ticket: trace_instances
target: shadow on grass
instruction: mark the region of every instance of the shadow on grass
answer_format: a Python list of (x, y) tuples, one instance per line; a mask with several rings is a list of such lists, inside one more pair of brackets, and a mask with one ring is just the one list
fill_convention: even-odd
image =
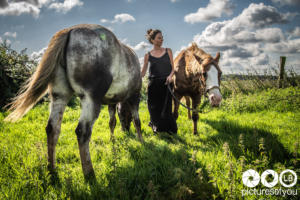
[(178, 148), (174, 149), (170, 148), (168, 144), (160, 145), (156, 145), (152, 143), (146, 142), (138, 148), (129, 144), (127, 147), (130, 157), (131, 162), (117, 162), (111, 173), (105, 175), (109, 183), (106, 187), (102, 183), (96, 182), (90, 185), (91, 193), (73, 188), (69, 188), (72, 192), (70, 193), (71, 199), (156, 199), (213, 199), (213, 195), (218, 196), (218, 190), (210, 183), (207, 170), (197, 162), (192, 160), (191, 157), (184, 148)]
[(212, 146), (219, 147), (221, 143), (227, 142), (229, 145), (231, 151), (236, 158), (238, 158), (243, 154), (242, 146), (244, 146), (244, 150), (250, 152), (254, 157), (258, 157), (262, 152), (266, 152), (269, 159), (270, 166), (278, 162), (283, 163), (281, 164), (289, 163), (293, 157), (292, 153), (287, 150), (279, 140), (277, 135), (271, 132), (261, 129), (255, 128), (257, 127), (242, 126), (235, 122), (234, 121), (224, 120), (217, 121), (204, 119), (204, 122), (212, 127), (218, 131), (218, 134), (213, 136), (208, 137), (203, 142), (208, 143)]

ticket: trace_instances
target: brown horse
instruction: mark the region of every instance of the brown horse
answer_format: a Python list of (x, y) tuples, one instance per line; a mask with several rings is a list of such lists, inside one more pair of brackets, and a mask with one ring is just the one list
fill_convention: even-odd
[[(175, 59), (174, 63), (175, 71), (175, 75), (173, 79), (174, 85), (174, 94), (177, 99), (181, 99), (184, 95), (186, 98), (186, 102), (189, 106), (189, 96), (192, 100), (192, 107), (193, 109), (192, 118), (194, 126), (194, 134), (197, 134), (197, 121), (199, 117), (198, 112), (196, 111), (199, 104), (201, 100), (201, 96), (208, 94), (209, 99), (212, 106), (219, 106), (222, 98), (220, 91), (220, 83), (221, 71), (218, 65), (220, 54), (218, 52), (215, 58), (205, 52), (201, 49), (194, 43), (186, 49), (181, 51)], [(179, 102), (174, 99), (174, 110), (173, 114), (176, 120), (178, 117)]]
[[(116, 123), (115, 113), (118, 102), (129, 110), (139, 137), (142, 142), (141, 127), (138, 111), (139, 105), (139, 98), (141, 86), (140, 66), (136, 54), (129, 48), (120, 42), (110, 30), (98, 25), (92, 25), (84, 24), (71, 27), (60, 31), (55, 34), (51, 40), (47, 49), (39, 65), (31, 78), (12, 104), (11, 109), (13, 111), (6, 119), (6, 121), (15, 121), (20, 118), (48, 91), (51, 99), (51, 109), (47, 127), (46, 127), (48, 151), (48, 159), (50, 171), (54, 170), (55, 166), (55, 147), (59, 137), (62, 118), (66, 106), (71, 97), (75, 94), (79, 96), (81, 100), (81, 113), (78, 125), (75, 131), (77, 136), (82, 167), (85, 178), (91, 177), (95, 177), (89, 151), (89, 143), (94, 122), (98, 118), (102, 104), (108, 104), (110, 119), (109, 123), (111, 132), (111, 138), (113, 138), (113, 134)], [(131, 119), (121, 124), (124, 129), (128, 129), (131, 120)], [(123, 118), (128, 119), (125, 115)], [(122, 116), (122, 112), (118, 114)]]

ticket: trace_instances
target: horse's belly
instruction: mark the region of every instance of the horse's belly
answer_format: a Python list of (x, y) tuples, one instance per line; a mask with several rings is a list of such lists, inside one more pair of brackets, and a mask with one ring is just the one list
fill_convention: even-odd
[(130, 74), (126, 68), (127, 67), (119, 67), (118, 69), (114, 70), (111, 71), (111, 72), (113, 76), (113, 80), (110, 86), (110, 87), (104, 97), (103, 101), (108, 103), (112, 103), (119, 102), (127, 98), (130, 92), (129, 91), (135, 89), (133, 88), (132, 87), (133, 79), (132, 74)]
[(109, 89), (105, 95), (104, 97), (104, 101), (110, 101), (114, 102), (115, 101), (117, 102), (125, 98), (126, 98), (127, 94), (128, 94), (129, 78), (124, 78), (120, 80), (114, 80), (111, 85)]

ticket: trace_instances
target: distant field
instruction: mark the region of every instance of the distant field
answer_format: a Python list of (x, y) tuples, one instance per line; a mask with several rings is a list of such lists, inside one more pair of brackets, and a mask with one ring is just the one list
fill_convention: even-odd
[[(265, 89), (258, 92), (237, 93), (233, 92), (227, 95), (220, 109), (212, 109), (206, 106), (204, 110), (205, 114), (201, 114), (198, 124), (199, 135), (193, 135), (192, 121), (187, 119), (187, 110), (180, 106), (180, 115), (177, 122), (179, 129), (177, 136), (170, 136), (164, 133), (154, 135), (148, 126), (149, 116), (145, 100), (140, 105), (140, 115), (145, 143), (141, 144), (136, 138), (133, 124), (130, 131), (126, 133), (122, 132), (118, 121), (115, 131), (115, 152), (111, 142), (108, 122), (109, 118), (106, 105), (102, 110), (99, 117), (94, 126), (90, 147), (91, 155), (97, 179), (97, 183), (90, 185), (84, 182), (75, 130), (77, 125), (80, 112), (79, 106), (67, 108), (63, 120), (61, 133), (57, 147), (57, 169), (58, 177), (52, 178), (48, 175), (47, 166), (47, 149), (45, 129), (48, 117), (48, 103), (40, 104), (30, 111), (23, 119), (16, 123), (4, 123), (3, 120), (7, 113), (0, 113), (0, 199), (173, 199), (299, 199), (300, 195), (300, 88), (289, 87), (285, 89)], [(254, 169), (260, 173), (268, 169), (274, 169), (278, 174), (285, 169), (292, 169), (298, 173), (298, 183), (291, 189), (298, 190), (298, 196), (291, 197), (275, 196), (242, 196), (242, 190), (247, 188), (242, 184), (242, 173), (249, 169)], [(282, 186), (278, 183), (273, 189), (278, 189)], [(260, 184), (255, 189), (266, 188)]]

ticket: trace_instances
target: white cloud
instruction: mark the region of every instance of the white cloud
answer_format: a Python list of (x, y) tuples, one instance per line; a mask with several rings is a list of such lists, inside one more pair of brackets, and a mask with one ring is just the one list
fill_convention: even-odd
[(115, 15), (114, 20), (113, 19), (112, 23), (118, 23), (116, 22), (123, 23), (130, 21), (136, 21), (134, 17), (129, 14), (125, 13), (121, 13), (123, 14), (119, 14)]
[(298, 0), (272, 0), (273, 3), (281, 5), (300, 5), (300, 1)]
[(173, 3), (180, 1), (181, 0), (169, 0)]
[(143, 41), (139, 43), (132, 48), (136, 51), (143, 50), (148, 50), (151, 46), (151, 45)]
[(141, 67), (143, 67), (144, 63), (144, 57), (139, 57), (139, 62)]
[(30, 56), (30, 58), (36, 61), (40, 62), (41, 59), (47, 48), (48, 47), (45, 47), (40, 50), (41, 51), (33, 52)]
[(236, 29), (240, 26), (249, 26), (253, 28), (260, 28), (268, 26), (274, 24), (283, 24), (288, 22), (289, 18), (295, 17), (295, 13), (280, 13), (276, 8), (271, 6), (265, 5), (262, 3), (257, 4), (251, 3), (248, 8), (244, 9), (242, 13), (237, 17), (232, 20), (233, 25)]
[(257, 40), (258, 41), (262, 41), (268, 43), (276, 43), (281, 41), (285, 39), (285, 37), (281, 29), (277, 28), (267, 28), (263, 29), (260, 29), (255, 32), (255, 36)]
[(60, 12), (65, 13), (69, 11), (73, 8), (77, 6), (82, 6), (84, 3), (79, 0), (64, 0), (64, 2), (63, 3), (59, 2), (55, 2), (50, 4), (49, 8), (52, 9), (57, 10), (55, 11)]
[(291, 32), (291, 36), (296, 37), (300, 37), (300, 27), (295, 27)]
[(17, 37), (17, 33), (15, 32), (11, 33), (13, 32), (6, 32), (5, 31), (4, 36), (15, 38)]
[(57, 11), (57, 12), (61, 12), (65, 13), (72, 9), (73, 7), (78, 6), (82, 6), (83, 4), (84, 3), (79, 0), (66, 0), (62, 3), (57, 0), (13, 0), (9, 1), (5, 0), (1, 0), (0, 3), (0, 15), (9, 16), (19, 16), (23, 14), (29, 14), (35, 17), (36, 18), (38, 18), (42, 7), (45, 7), (49, 9), (53, 9)]
[(215, 22), (207, 26), (201, 34), (197, 34), (193, 39), (201, 46), (215, 46), (219, 48), (222, 47), (223, 50), (225, 50), (231, 46), (239, 43), (254, 42), (262, 41), (267, 42), (277, 42), (284, 38), (282, 31), (278, 28), (266, 28), (266, 27), (274, 24), (287, 23), (288, 21), (284, 16), (284, 14), (280, 13), (273, 7), (262, 4), (250, 4), (248, 8), (244, 9), (241, 14), (231, 20), (220, 22)]
[(37, 0), (13, 0), (10, 2), (24, 2), (37, 6), (39, 5), (39, 1)]
[(100, 22), (103, 23), (107, 23), (110, 22), (106, 19), (101, 19)]
[(210, 0), (209, 4), (204, 8), (200, 7), (196, 13), (191, 13), (185, 16), (184, 19), (185, 22), (193, 24), (196, 23), (200, 22), (211, 21), (222, 16), (223, 14), (230, 15), (232, 14), (234, 7), (230, 0)]
[(293, 54), (299, 54), (300, 52), (300, 39), (291, 39), (289, 40), (285, 40), (281, 41), (278, 43), (272, 43), (266, 44), (265, 49), (265, 50), (276, 53)]
[(151, 46), (149, 43), (142, 41), (135, 45), (132, 45), (129, 43), (127, 38), (125, 38), (119, 41), (122, 41), (120, 42), (128, 46), (134, 50), (135, 51), (149, 51)]
[(123, 23), (132, 21), (136, 21), (136, 20), (132, 15), (125, 13), (120, 13), (122, 14), (117, 14), (115, 15), (113, 20), (103, 19), (100, 20), (101, 23)]
[(8, 3), (8, 5), (4, 7), (0, 8), (0, 15), (9, 16), (19, 16), (22, 14), (30, 14), (36, 18), (39, 16), (40, 10), (39, 8), (34, 5), (30, 4), (31, 3), (21, 2), (10, 2), (12, 3)]
[[(221, 61), (220, 65), (224, 67), (229, 73), (230, 69), (242, 71), (252, 66), (261, 69), (272, 61), (274, 56), (278, 54), (288, 55), (294, 55), (300, 52), (300, 39), (295, 39), (291, 40), (287, 33), (278, 28), (272, 27), (268, 27), (277, 24), (288, 23), (290, 15), (278, 12), (276, 8), (259, 3), (261, 4), (250, 4), (248, 8), (244, 9), (240, 15), (230, 20), (212, 23), (205, 28), (202, 32), (194, 36), (194, 41), (202, 48), (206, 51), (214, 54), (218, 51), (221, 51)], [(300, 27), (295, 29), (291, 32), (295, 35), (300, 34)]]

